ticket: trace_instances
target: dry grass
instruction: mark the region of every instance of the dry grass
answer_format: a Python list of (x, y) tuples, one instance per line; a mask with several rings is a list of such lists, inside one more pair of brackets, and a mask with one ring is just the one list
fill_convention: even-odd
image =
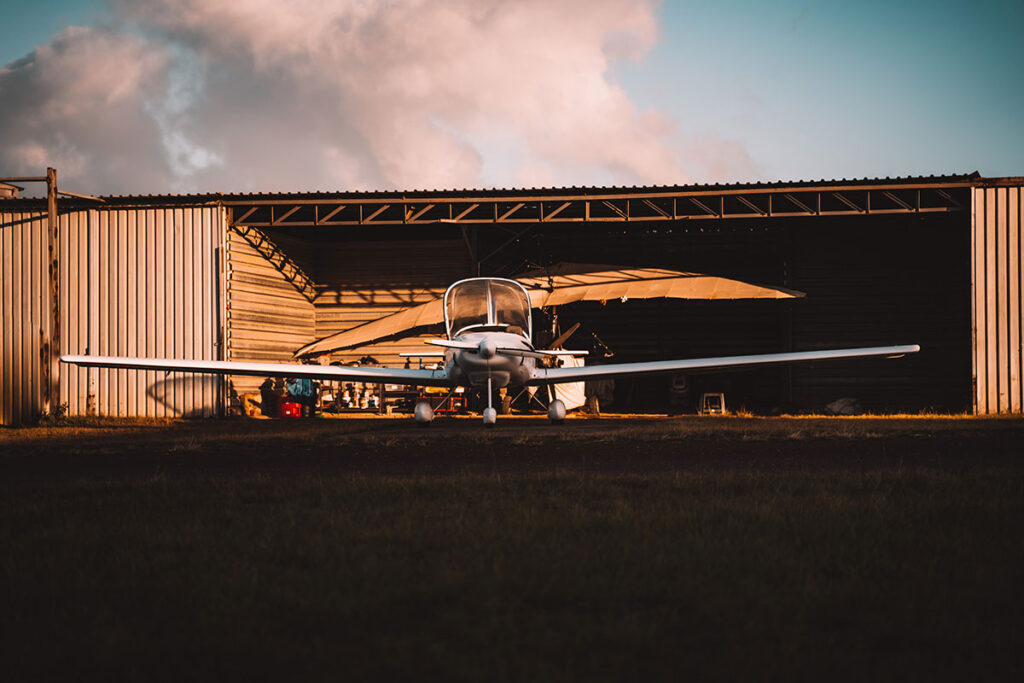
[(1017, 623), (1024, 604), (1024, 464), (1018, 454), (1023, 420), (901, 416), (881, 418), (705, 418), (572, 420), (561, 430), (535, 419), (504, 420), (488, 431), (475, 420), (448, 420), (424, 429), (396, 420), (243, 421), (105, 424), (0, 431), (0, 575), (5, 679), (488, 680), (1020, 680), (1024, 634)]

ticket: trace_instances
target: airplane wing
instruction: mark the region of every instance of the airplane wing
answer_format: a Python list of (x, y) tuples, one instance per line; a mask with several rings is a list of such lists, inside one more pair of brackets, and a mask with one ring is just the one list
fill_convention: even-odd
[(799, 362), (806, 362), (859, 357), (889, 357), (919, 352), (919, 345), (893, 346), (798, 352), (677, 360), (612, 364), (580, 367), (538, 368), (529, 385), (539, 385), (632, 375), (735, 368)]
[(424, 386), (450, 387), (454, 384), (443, 369), (436, 370), (347, 366), (327, 366), (291, 363), (279, 363), (166, 359), (76, 355), (61, 355), (62, 362), (89, 367), (115, 368), (177, 372), (189, 372), (231, 375), (280, 376), (286, 377), (371, 383), (381, 383)]

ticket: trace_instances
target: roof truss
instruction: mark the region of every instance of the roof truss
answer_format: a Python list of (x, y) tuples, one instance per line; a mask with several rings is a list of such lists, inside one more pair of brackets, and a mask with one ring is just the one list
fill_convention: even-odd
[(554, 195), (464, 196), (457, 192), (449, 196), (360, 196), (290, 199), (281, 198), (225, 199), (223, 203), (232, 209), (232, 225), (265, 228), (294, 227), (457, 224), (466, 225), (503, 225), (557, 223), (651, 222), (796, 217), (942, 213), (967, 210), (967, 186), (905, 185), (894, 184), (871, 186), (777, 187), (719, 191), (645, 192), (592, 195), (587, 193)]

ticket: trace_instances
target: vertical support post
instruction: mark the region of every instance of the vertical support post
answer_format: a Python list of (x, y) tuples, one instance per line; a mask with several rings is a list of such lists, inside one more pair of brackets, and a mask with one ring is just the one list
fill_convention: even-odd
[(470, 236), (471, 248), (473, 263), (475, 270), (475, 276), (479, 277), (481, 273), (481, 263), (479, 259), (479, 226), (475, 225), (471, 227)]
[(47, 168), (47, 219), (49, 272), (49, 334), (44, 336), (42, 366), (42, 375), (44, 394), (44, 411), (53, 414), (60, 400), (59, 378), (60, 328), (59, 251), (57, 201), (57, 174), (55, 168)]
[[(784, 246), (782, 281), (787, 288), (792, 288), (792, 272), (794, 259), (794, 249), (793, 228), (790, 224), (782, 227)], [(784, 301), (785, 310), (785, 352), (793, 352), (793, 332), (794, 322), (793, 299), (788, 299)], [(792, 409), (793, 399), (793, 364), (787, 362), (785, 369), (784, 401), (788, 409)]]

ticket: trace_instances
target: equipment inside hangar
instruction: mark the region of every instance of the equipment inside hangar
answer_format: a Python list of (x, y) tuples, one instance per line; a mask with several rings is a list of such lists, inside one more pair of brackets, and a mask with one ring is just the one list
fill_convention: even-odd
[[(676, 187), (124, 197), (61, 200), (57, 224), (61, 278), (57, 348), (65, 352), (288, 362), (299, 346), (437, 296), (454, 280), (477, 275), (507, 276), (556, 263), (662, 268), (701, 273), (805, 292), (800, 299), (732, 301), (659, 299), (575, 303), (535, 314), (535, 330), (582, 325), (566, 346), (591, 350), (591, 363), (611, 354), (616, 362), (918, 343), (922, 352), (896, 361), (858, 360), (697, 375), (617, 380), (612, 411), (692, 412), (699, 394), (725, 392), (731, 408), (759, 413), (817, 411), (838, 398), (855, 398), (867, 411), (1020, 412), (1020, 180), (969, 176)], [(133, 415), (222, 414), (236, 395), (254, 390), (257, 379), (188, 376), (169, 383), (150, 372), (61, 369), (57, 390), (71, 412)], [(332, 361), (401, 364), (437, 331), (426, 329), (415, 335), (333, 352)], [(25, 236), (33, 227), (46, 232), (39, 200), (7, 199), (1, 206), (4, 227), (21, 219), (20, 238), (4, 235), (5, 271), (16, 249), (46, 246)], [(31, 367), (32, 339), (18, 347), (5, 343), (5, 357), (21, 354)], [(18, 401), (5, 369), (5, 411)], [(4, 329), (15, 331), (13, 303), (4, 307)], [(39, 411), (46, 400), (45, 386), (39, 386)]]

